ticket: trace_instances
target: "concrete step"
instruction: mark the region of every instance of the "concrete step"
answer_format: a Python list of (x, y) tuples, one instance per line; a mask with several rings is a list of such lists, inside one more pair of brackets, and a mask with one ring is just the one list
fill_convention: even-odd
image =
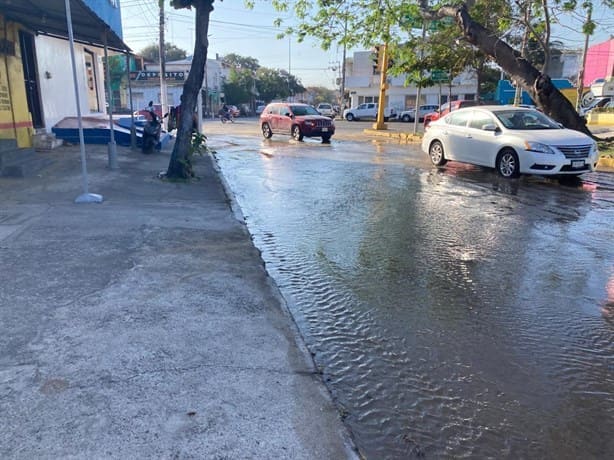
[(41, 132), (34, 134), (33, 139), (33, 143), (35, 151), (48, 151), (63, 145), (63, 140), (56, 137), (54, 133)]
[(43, 168), (51, 164), (54, 160), (46, 155), (37, 153), (33, 148), (18, 148), (15, 140), (6, 140), (14, 142), (0, 142), (0, 176), (11, 177), (25, 177), (34, 175)]

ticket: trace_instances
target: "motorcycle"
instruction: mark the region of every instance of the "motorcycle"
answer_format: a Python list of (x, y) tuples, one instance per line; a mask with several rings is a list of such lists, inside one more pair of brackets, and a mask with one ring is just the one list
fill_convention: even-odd
[(219, 112), (218, 112), (221, 122), (224, 124), (228, 122), (234, 123), (234, 117), (230, 110), (226, 111), (222, 110), (221, 108)]
[(167, 117), (168, 113), (161, 117), (153, 110), (153, 101), (150, 101), (147, 109), (149, 115), (149, 119), (143, 128), (142, 143), (142, 152), (145, 154), (153, 154), (154, 148), (159, 144), (162, 127), (162, 119)]

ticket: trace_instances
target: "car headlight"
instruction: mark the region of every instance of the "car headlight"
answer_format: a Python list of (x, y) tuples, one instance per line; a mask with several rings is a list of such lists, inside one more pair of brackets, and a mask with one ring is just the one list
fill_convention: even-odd
[(598, 146), (597, 142), (593, 142), (593, 146), (592, 150), (597, 154), (599, 153), (598, 148)]
[(525, 141), (525, 148), (527, 151), (531, 151), (541, 153), (551, 154), (555, 154), (554, 150), (549, 146), (547, 144), (536, 142)]

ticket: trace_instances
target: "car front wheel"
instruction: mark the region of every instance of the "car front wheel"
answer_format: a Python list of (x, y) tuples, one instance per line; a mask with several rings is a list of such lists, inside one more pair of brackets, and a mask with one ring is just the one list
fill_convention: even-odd
[(440, 141), (434, 141), (429, 148), (429, 156), (431, 161), (433, 165), (438, 166), (442, 166), (446, 164), (447, 160), (445, 159), (443, 146)]
[(262, 126), (262, 131), (264, 138), (269, 139), (272, 137), (272, 131), (268, 123), (263, 123)]
[(292, 128), (292, 137), (297, 141), (302, 141), (303, 137), (303, 135), (299, 126), (298, 125), (294, 125)]
[(349, 121), (353, 121), (355, 117), (354, 116), (352, 113), (348, 113), (346, 116), (346, 120)]
[(402, 121), (404, 122), (408, 122), (413, 121), (411, 117), (408, 115), (406, 114), (402, 116)]
[(496, 168), (498, 172), (502, 177), (507, 178), (514, 178), (519, 176), (519, 161), (518, 157), (516, 153), (513, 149), (507, 148), (500, 152), (497, 158), (496, 164)]

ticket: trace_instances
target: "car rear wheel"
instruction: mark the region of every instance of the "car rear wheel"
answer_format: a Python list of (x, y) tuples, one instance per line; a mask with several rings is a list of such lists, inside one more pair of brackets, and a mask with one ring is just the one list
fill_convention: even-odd
[(407, 114), (406, 114), (402, 116), (402, 121), (405, 122), (410, 122), (414, 120)]
[(354, 117), (352, 113), (348, 113), (346, 116), (346, 120), (349, 121), (353, 121), (355, 117)]
[(430, 144), (429, 150), (429, 156), (431, 161), (433, 165), (438, 166), (442, 166), (447, 163), (447, 159), (445, 159), (443, 146), (440, 141), (435, 141)]
[(292, 128), (292, 137), (297, 141), (302, 141), (303, 137), (303, 133), (302, 133), (300, 128), (298, 125), (294, 125)]
[(518, 157), (516, 153), (513, 149), (508, 148), (502, 150), (497, 157), (496, 164), (496, 168), (498, 172), (502, 177), (507, 178), (514, 178), (519, 176), (519, 161)]
[(262, 126), (262, 131), (264, 138), (268, 139), (272, 137), (273, 134), (270, 127), (268, 123), (263, 123)]

